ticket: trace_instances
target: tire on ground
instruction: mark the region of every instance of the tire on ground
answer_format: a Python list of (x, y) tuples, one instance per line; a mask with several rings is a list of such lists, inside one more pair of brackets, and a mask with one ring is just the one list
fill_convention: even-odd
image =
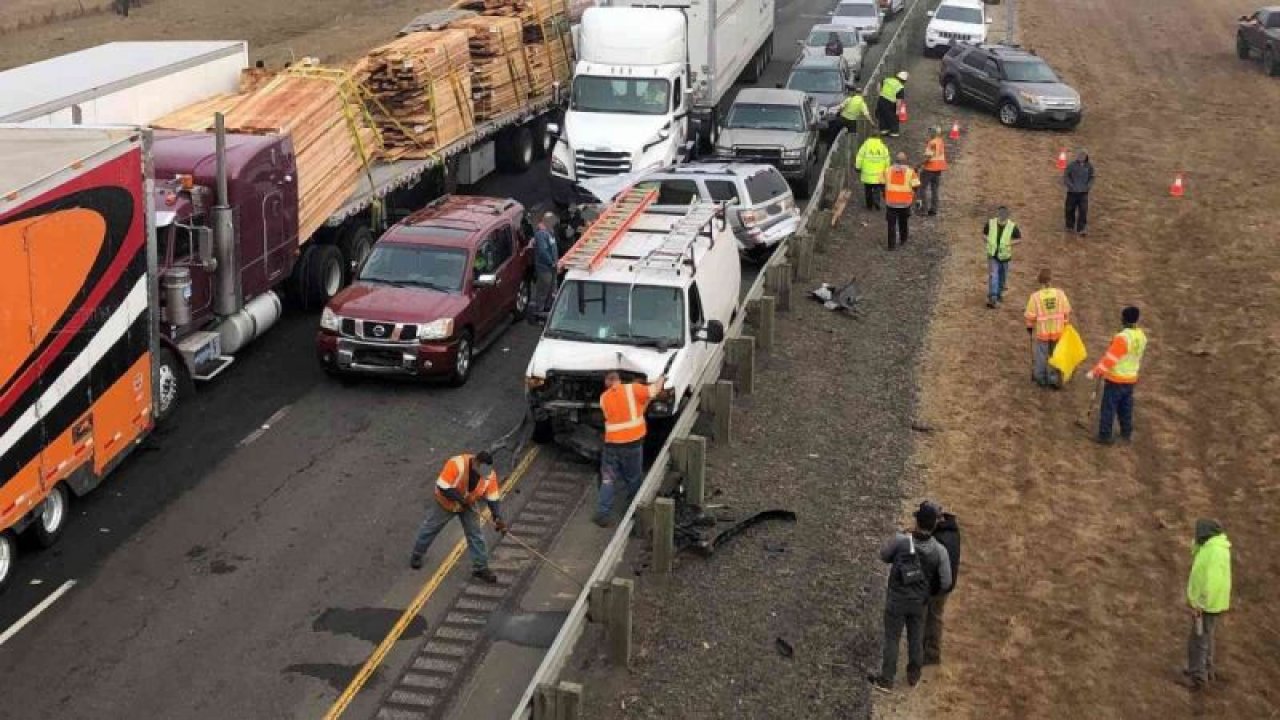
[(0, 593), (4, 592), (12, 580), (17, 559), (18, 551), (16, 539), (13, 534), (7, 531), (0, 531)]
[(533, 133), (527, 125), (520, 125), (508, 129), (499, 134), (495, 149), (497, 153), (496, 162), (498, 169), (506, 173), (521, 173), (527, 170), (533, 162)]
[(361, 263), (368, 255), (372, 248), (374, 241), (373, 232), (369, 227), (362, 225), (352, 225), (345, 229), (338, 243), (338, 248), (342, 255), (344, 268), (344, 285), (350, 284), (354, 279)]
[(184, 362), (176, 351), (168, 347), (161, 347), (157, 354), (157, 368), (158, 380), (156, 390), (156, 423), (161, 426), (171, 423), (183, 405), (194, 393), (194, 383)]

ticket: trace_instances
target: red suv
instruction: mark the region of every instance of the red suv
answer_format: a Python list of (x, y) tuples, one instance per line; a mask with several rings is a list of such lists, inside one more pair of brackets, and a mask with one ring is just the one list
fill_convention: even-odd
[(446, 195), (392, 227), (377, 242), (351, 285), (334, 297), (323, 311), (316, 345), (319, 361), (332, 375), (367, 374), (419, 377), (444, 376), (457, 386), (466, 383), (476, 354), (500, 335), (512, 317), (523, 317), (530, 299), (533, 266), (522, 205), (512, 200)]

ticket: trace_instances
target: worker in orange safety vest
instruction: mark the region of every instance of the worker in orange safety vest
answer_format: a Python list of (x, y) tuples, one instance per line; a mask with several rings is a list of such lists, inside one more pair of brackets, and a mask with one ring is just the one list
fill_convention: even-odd
[(891, 251), (907, 243), (909, 232), (909, 219), (915, 196), (915, 189), (921, 185), (917, 172), (907, 164), (907, 157), (905, 153), (899, 152), (896, 157), (896, 162), (884, 172), (884, 198), (886, 210), (888, 249)]
[(608, 527), (615, 495), (620, 485), (625, 490), (627, 505), (639, 489), (643, 476), (643, 456), (644, 440), (647, 433), (645, 413), (650, 401), (662, 392), (665, 376), (660, 376), (651, 384), (631, 382), (623, 383), (618, 371), (610, 371), (605, 378), (605, 390), (600, 397), (600, 405), (604, 418), (604, 443), (601, 455), (601, 481), (596, 512), (592, 520), (599, 527)]
[(1040, 269), (1038, 277), (1040, 288), (1029, 296), (1024, 316), (1028, 334), (1032, 336), (1033, 348), (1032, 380), (1042, 387), (1060, 388), (1062, 384), (1062, 374), (1048, 362), (1058, 342), (1070, 321), (1071, 307), (1065, 292), (1051, 285), (1051, 272), (1048, 268)]
[(434, 539), (453, 517), (457, 516), (462, 524), (471, 560), (473, 577), (491, 584), (497, 582), (497, 576), (488, 568), (488, 557), (479, 514), (474, 505), (481, 500), (487, 504), (497, 530), (505, 534), (508, 527), (500, 513), (501, 490), (491, 454), (483, 451), (473, 455), (463, 453), (447, 460), (437, 478), (435, 489), (435, 503), (429, 503), (427, 516), (421, 526), (415, 541), (410, 564), (413, 569), (421, 569), (423, 556)]
[(1104, 384), (1101, 403), (1099, 431), (1094, 441), (1106, 445), (1111, 444), (1114, 420), (1119, 420), (1121, 441), (1127, 442), (1131, 440), (1133, 428), (1132, 419), (1134, 387), (1138, 380), (1141, 363), (1148, 342), (1145, 332), (1136, 326), (1141, 312), (1138, 307), (1130, 306), (1123, 309), (1122, 314), (1123, 329), (1114, 336), (1105, 354), (1087, 376), (1090, 380), (1101, 378)]
[(942, 173), (948, 169), (945, 144), (941, 127), (930, 127), (929, 133), (930, 138), (926, 144), (924, 153), (925, 159), (922, 169), (922, 191), (924, 206), (928, 215), (933, 216), (937, 214), (940, 197), (940, 185)]

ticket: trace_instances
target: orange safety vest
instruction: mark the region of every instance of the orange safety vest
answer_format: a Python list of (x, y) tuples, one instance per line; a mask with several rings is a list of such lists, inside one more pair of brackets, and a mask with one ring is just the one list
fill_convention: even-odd
[(442, 490), (455, 489), (468, 500), (468, 504), (473, 504), (481, 498), (494, 503), (500, 499), (500, 488), (496, 471), (491, 471), (488, 476), (480, 479), (474, 489), (469, 489), (470, 464), (474, 456), (470, 454), (463, 454), (452, 457), (446, 462), (437, 479), (435, 495), (437, 501), (446, 511), (459, 513), (465, 510), (463, 506), (445, 496)]
[(604, 440), (606, 444), (623, 444), (638, 441), (646, 436), (645, 410), (651, 398), (649, 387), (643, 384), (631, 383), (620, 383), (606, 390), (600, 397), (600, 405), (604, 415), (605, 427)]
[(923, 165), (923, 169), (929, 171), (944, 171), (948, 169), (946, 157), (945, 144), (941, 138), (933, 138), (927, 143), (925, 152), (928, 158)]
[(1071, 308), (1065, 293), (1056, 288), (1042, 288), (1031, 295), (1026, 308), (1025, 317), (1028, 327), (1033, 327), (1036, 340), (1056, 340), (1060, 338), (1069, 319)]
[(919, 181), (914, 170), (907, 167), (895, 165), (890, 168), (886, 174), (887, 178), (884, 194), (885, 203), (888, 207), (899, 208), (911, 207), (914, 201), (914, 193), (913, 188), (919, 186)]

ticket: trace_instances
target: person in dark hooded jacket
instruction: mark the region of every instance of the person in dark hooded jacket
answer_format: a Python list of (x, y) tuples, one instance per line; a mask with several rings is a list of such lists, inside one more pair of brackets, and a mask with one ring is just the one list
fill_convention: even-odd
[(1064, 213), (1065, 217), (1065, 231), (1083, 235), (1087, 234), (1089, 196), (1095, 177), (1095, 171), (1087, 152), (1082, 150), (1063, 172), (1063, 182), (1066, 193)]
[(842, 42), (837, 32), (830, 32), (825, 47), (825, 55), (829, 56), (840, 57), (843, 55), (844, 49)]
[(941, 663), (942, 638), (944, 629), (944, 614), (946, 602), (957, 581), (960, 566), (961, 541), (959, 528), (955, 515), (944, 511), (942, 506), (935, 502), (927, 500), (921, 503), (921, 509), (930, 506), (937, 515), (938, 521), (933, 534), (933, 539), (946, 549), (950, 565), (951, 579), (951, 589), (931, 588), (931, 594), (926, 610), (923, 644), (925, 665), (936, 665)]

